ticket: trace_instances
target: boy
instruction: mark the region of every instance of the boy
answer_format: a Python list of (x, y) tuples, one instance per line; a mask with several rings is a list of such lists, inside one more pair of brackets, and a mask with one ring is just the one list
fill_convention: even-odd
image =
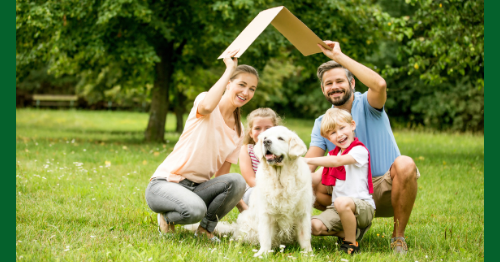
[(336, 147), (326, 157), (303, 158), (309, 164), (323, 166), (322, 178), (321, 182), (331, 191), (332, 199), (332, 204), (321, 214), (312, 218), (312, 235), (329, 236), (334, 235), (344, 239), (340, 249), (344, 252), (350, 254), (359, 252), (359, 243), (355, 240), (360, 240), (371, 225), (375, 210), (375, 204), (372, 198), (373, 186), (371, 178), (370, 157), (367, 149), (354, 135), (356, 124), (352, 117), (347, 111), (336, 108), (331, 108), (325, 114), (321, 123), (321, 135), (333, 143)]

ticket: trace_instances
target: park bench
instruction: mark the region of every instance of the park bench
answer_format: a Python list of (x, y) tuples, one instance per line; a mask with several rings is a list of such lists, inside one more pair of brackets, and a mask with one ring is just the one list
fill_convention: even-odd
[(61, 107), (65, 106), (74, 107), (77, 103), (78, 97), (75, 95), (62, 95), (40, 94), (34, 94), (33, 97), (33, 105), (37, 107), (43, 106), (50, 107)]

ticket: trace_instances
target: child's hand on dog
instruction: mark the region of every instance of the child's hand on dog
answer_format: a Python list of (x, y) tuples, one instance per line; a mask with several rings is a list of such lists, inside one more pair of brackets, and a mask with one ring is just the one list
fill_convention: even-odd
[(309, 160), (311, 159), (308, 158), (300, 157), (300, 159), (301, 159), (305, 162), (307, 163), (305, 164), (309, 164)]

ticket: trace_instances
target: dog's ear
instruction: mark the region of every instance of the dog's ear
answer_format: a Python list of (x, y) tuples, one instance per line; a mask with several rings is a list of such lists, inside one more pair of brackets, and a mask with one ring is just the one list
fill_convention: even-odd
[(259, 138), (255, 145), (254, 146), (254, 154), (260, 162), (264, 155), (263, 154), (263, 146), (262, 139)]
[(289, 157), (293, 159), (294, 159), (303, 155), (307, 152), (307, 148), (304, 142), (294, 133), (292, 133), (291, 138), (289, 142)]

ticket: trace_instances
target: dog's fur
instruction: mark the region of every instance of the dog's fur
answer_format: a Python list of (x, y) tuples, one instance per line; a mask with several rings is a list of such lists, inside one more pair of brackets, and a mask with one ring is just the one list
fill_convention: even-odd
[[(311, 174), (307, 164), (299, 157), (307, 152), (306, 145), (295, 133), (282, 126), (277, 126), (269, 129), (259, 135), (258, 143), (254, 147), (255, 155), (260, 161), (256, 177), (256, 185), (250, 197), (250, 207), (238, 216), (236, 224), (227, 224), (223, 222), (218, 223), (215, 232), (219, 234), (234, 233), (234, 238), (253, 244), (260, 243), (260, 249), (254, 256), (259, 256), (277, 246), (297, 241), (305, 251), (311, 251), (311, 210), (314, 199), (312, 189)], [(191, 230), (195, 230), (197, 225), (184, 226)]]
[(256, 176), (256, 185), (250, 197), (250, 204), (249, 209), (241, 213), (237, 220), (237, 229), (234, 234), (236, 238), (240, 237), (248, 243), (260, 243), (260, 249), (254, 256), (258, 256), (269, 251), (272, 247), (292, 242), (296, 240), (305, 251), (311, 251), (311, 212), (313, 201), (311, 174), (307, 164), (299, 157), (307, 152), (307, 148), (303, 141), (293, 132), (282, 126), (278, 126), (269, 129), (259, 135), (258, 141), (254, 148), (254, 152), (260, 162)]

